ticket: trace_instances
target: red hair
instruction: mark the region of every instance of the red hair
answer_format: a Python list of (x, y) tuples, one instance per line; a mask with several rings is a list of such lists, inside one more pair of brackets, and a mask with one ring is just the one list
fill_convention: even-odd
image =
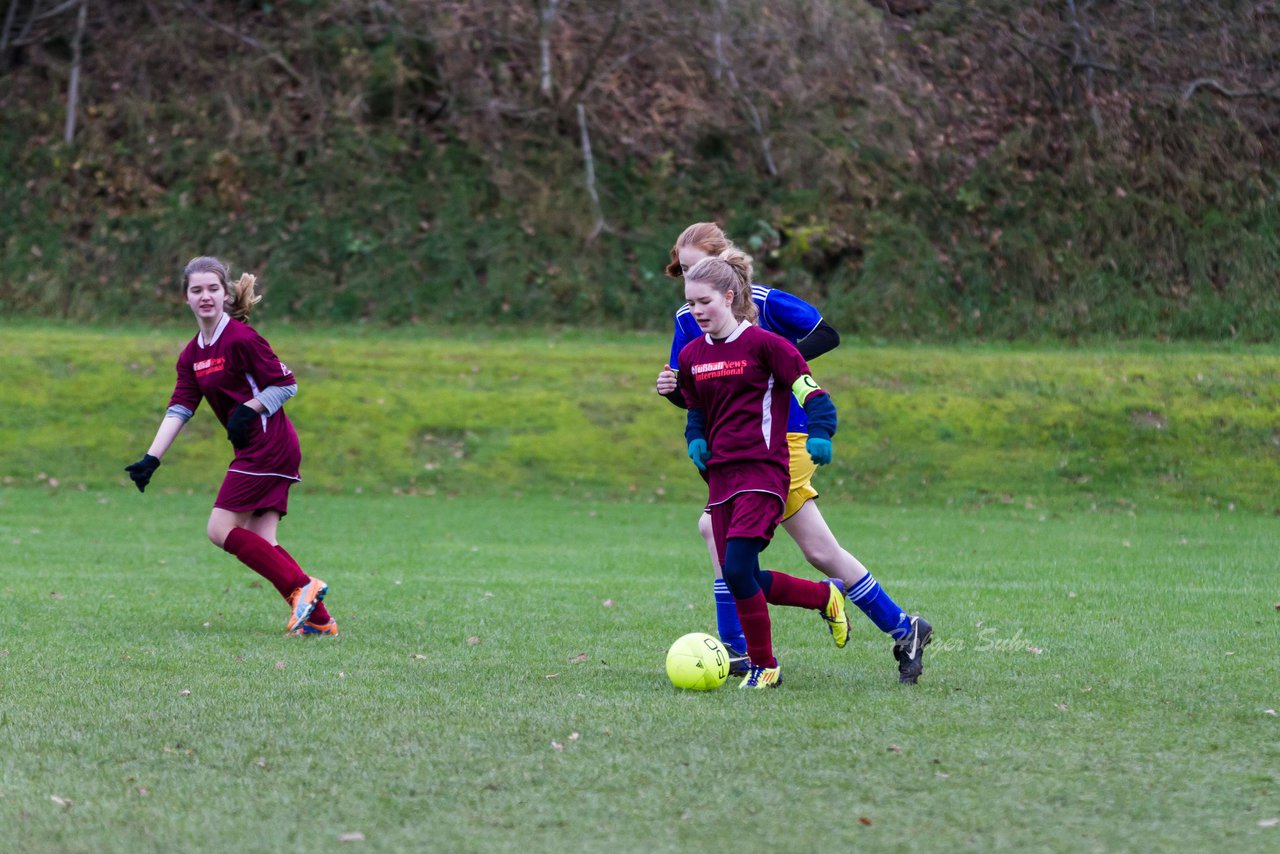
[(667, 276), (673, 278), (680, 278), (683, 274), (679, 260), (679, 250), (686, 247), (694, 247), (712, 256), (718, 256), (733, 246), (719, 226), (712, 221), (692, 224), (682, 232), (670, 251), (671, 261), (664, 269)]

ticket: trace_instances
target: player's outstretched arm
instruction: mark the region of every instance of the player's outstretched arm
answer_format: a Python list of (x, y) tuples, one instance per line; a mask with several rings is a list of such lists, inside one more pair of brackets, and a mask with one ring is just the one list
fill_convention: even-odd
[(186, 419), (170, 413), (162, 421), (148, 450), (140, 460), (124, 468), (140, 492), (144, 492), (154, 473), (161, 463), (161, 459), (186, 424)]
[(154, 473), (161, 463), (160, 459), (148, 453), (143, 456), (140, 460), (125, 467), (126, 471), (140, 492), (144, 492)]

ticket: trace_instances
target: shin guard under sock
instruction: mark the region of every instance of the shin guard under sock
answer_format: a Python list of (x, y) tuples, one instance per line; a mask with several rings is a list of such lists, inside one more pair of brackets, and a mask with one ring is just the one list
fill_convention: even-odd
[(821, 610), (825, 609), (830, 595), (830, 585), (799, 578), (775, 571), (769, 571), (770, 582), (766, 590), (766, 600), (771, 604)]
[(773, 653), (771, 637), (771, 623), (767, 603), (762, 591), (757, 590), (755, 594), (747, 598), (735, 600), (745, 637), (748, 655), (753, 666), (776, 667), (777, 663)]
[(307, 583), (308, 577), (293, 561), (282, 556), (275, 548), (259, 535), (242, 528), (233, 528), (226, 537), (223, 548), (272, 584), (283, 597), (288, 598), (295, 589)]

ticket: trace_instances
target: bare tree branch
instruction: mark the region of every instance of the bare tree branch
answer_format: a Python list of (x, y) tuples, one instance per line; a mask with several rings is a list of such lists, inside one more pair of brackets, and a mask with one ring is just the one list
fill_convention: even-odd
[(1048, 75), (1034, 60), (1028, 53), (1015, 43), (1009, 45), (1011, 50), (1024, 60), (1030, 67), (1034, 76), (1043, 83), (1060, 111), (1062, 107), (1062, 96), (1059, 88)]
[(19, 0), (12, 0), (6, 19), (3, 41), (0, 45), (0, 59), (7, 61), (6, 51), (10, 47), (21, 47), (32, 43), (37, 40), (29, 34), (36, 23), (56, 16), (77, 6), (82, 0), (66, 0), (58, 6), (47, 10), (41, 11), (43, 3), (39, 0), (35, 0), (21, 31), (16, 38), (9, 39), (11, 31), (11, 20), (14, 16)]
[(580, 99), (585, 99), (586, 95), (595, 89), (602, 77), (606, 77), (622, 68), (638, 55), (643, 54), (658, 40), (656, 36), (641, 43), (609, 64), (604, 74), (595, 76), (580, 93)]
[(87, 21), (88, 0), (79, 0), (79, 8), (75, 33), (72, 47), (73, 51), (68, 88), (66, 121), (64, 131), (64, 143), (69, 146), (73, 142), (76, 124), (76, 118), (78, 107), (79, 86), (82, 60), (82, 44)]
[(607, 226), (596, 187), (593, 157), (586, 119), (584, 106), (580, 101), (576, 106), (580, 132), (581, 145), (583, 153), (586, 186), (596, 214), (596, 221), (587, 238), (588, 243), (593, 241)]
[(1236, 90), (1228, 89), (1215, 79), (1209, 78), (1200, 78), (1193, 81), (1184, 88), (1181, 99), (1184, 103), (1189, 102), (1199, 88), (1210, 89), (1227, 98), (1240, 98), (1259, 97), (1280, 100), (1280, 82), (1262, 89), (1242, 90)]
[(262, 50), (301, 86), (306, 87), (307, 81), (279, 52), (266, 46), (251, 36), (237, 32), (233, 29), (209, 17), (201, 10), (193, 6), (186, 0), (179, 0), (180, 4), (207, 24), (253, 48)]
[(553, 79), (551, 63), (550, 33), (558, 12), (559, 0), (541, 0), (539, 19), (540, 79), (539, 89), (544, 99), (549, 101), (553, 94)]
[(1065, 0), (1071, 19), (1071, 25), (1074, 35), (1074, 54), (1072, 58), (1073, 70), (1084, 69), (1085, 95), (1091, 119), (1096, 129), (1102, 131), (1102, 121), (1100, 112), (1097, 106), (1094, 88), (1094, 66), (1092, 62), (1093, 47), (1088, 34), (1087, 22), (1082, 21), (1082, 16), (1077, 10), (1075, 0)]
[(587, 63), (586, 68), (580, 80), (565, 103), (574, 103), (581, 104), (583, 95), (587, 88), (593, 84), (595, 68), (601, 58), (609, 48), (620, 30), (623, 17), (623, 1), (619, 0), (615, 7), (614, 15), (609, 31)]
[(13, 42), (13, 46), (21, 46), (27, 44), (27, 39), (35, 22), (40, 15), (40, 11), (42, 4), (41, 0), (33, 0), (31, 11), (21, 31)]
[(1103, 71), (1111, 73), (1120, 73), (1121, 69), (1117, 66), (1100, 63), (1093, 61), (1081, 59), (1073, 62), (1072, 66), (1073, 70), (1079, 70), (1083, 69)]
[(42, 13), (37, 13), (38, 5), (33, 11), (30, 20), (31, 23), (53, 17), (76, 6), (81, 0), (66, 0), (61, 5)]
[(11, 32), (19, 0), (11, 0), (7, 10), (2, 30), (0, 30), (0, 71), (8, 67), (8, 50)]
[(772, 154), (771, 141), (764, 126), (763, 120), (755, 105), (743, 94), (739, 94), (740, 102), (758, 138), (762, 156), (765, 162), (766, 170), (770, 176), (776, 178), (779, 174), (777, 166)]
[(988, 21), (1003, 27), (1015, 35), (1036, 46), (1053, 52), (1068, 60), (1072, 59), (1073, 55), (1071, 51), (1066, 50), (1059, 45), (1042, 39), (1024, 30), (1016, 24), (1006, 15), (997, 15), (979, 10), (975, 10), (976, 15), (979, 19)]
[[(727, 60), (722, 51), (721, 41), (716, 39), (718, 67), (723, 68), (730, 90), (738, 101), (741, 108), (758, 138), (762, 156), (769, 175), (776, 178), (779, 173), (771, 151), (771, 142), (764, 126), (763, 120), (758, 110), (742, 89), (732, 65)], [(717, 34), (722, 29), (721, 20), (727, 11), (727, 0), (717, 0)]]
[(724, 75), (727, 63), (725, 58), (724, 35), (724, 21), (727, 9), (725, 0), (718, 0), (715, 9), (713, 32), (714, 63), (712, 77), (717, 83), (721, 81)]

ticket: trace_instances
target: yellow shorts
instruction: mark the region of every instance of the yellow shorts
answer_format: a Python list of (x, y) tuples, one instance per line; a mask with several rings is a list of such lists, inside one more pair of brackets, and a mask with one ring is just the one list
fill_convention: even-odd
[(818, 497), (818, 493), (811, 483), (812, 478), (817, 469), (805, 447), (809, 435), (800, 433), (788, 433), (787, 437), (790, 454), (790, 486), (782, 517), (784, 521), (796, 513), (805, 502)]

